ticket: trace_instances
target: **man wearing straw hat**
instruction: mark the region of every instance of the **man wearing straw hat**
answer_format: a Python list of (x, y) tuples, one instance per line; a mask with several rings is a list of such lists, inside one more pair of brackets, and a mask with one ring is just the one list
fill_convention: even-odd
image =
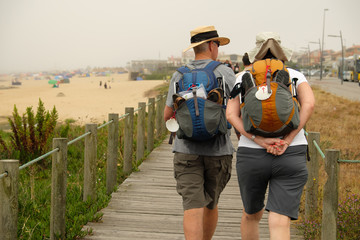
[[(173, 145), (174, 159), (174, 173), (177, 184), (177, 192), (183, 197), (183, 207), (184, 211), (183, 222), (184, 233), (187, 240), (192, 239), (198, 240), (203, 239), (211, 239), (215, 231), (218, 218), (218, 211), (217, 206), (220, 194), (229, 180), (231, 172), (232, 156), (234, 150), (229, 135), (229, 130), (227, 135), (217, 135), (210, 140), (198, 142), (176, 137)], [(183, 51), (193, 48), (195, 53), (195, 60), (187, 65), (191, 68), (203, 68), (208, 64), (217, 58), (219, 46), (227, 45), (230, 41), (228, 38), (219, 36), (214, 26), (202, 26), (191, 31), (191, 45)], [(221, 77), (226, 83), (225, 96), (229, 96), (230, 90), (235, 83), (235, 76), (232, 70), (221, 63), (213, 72), (217, 78)], [(182, 76), (179, 72), (175, 72), (172, 77), (164, 111), (164, 121), (169, 120), (174, 115), (172, 95), (175, 93), (174, 84), (180, 80)]]
[[(270, 232), (270, 239), (290, 239), (290, 220), (298, 219), (298, 213), (302, 191), (308, 176), (306, 165), (307, 142), (303, 128), (313, 112), (315, 102), (313, 93), (304, 75), (297, 71), (287, 68), (291, 79), (297, 79), (296, 86), (297, 98), (301, 106), (300, 113), (300, 122), (299, 127), (283, 137), (277, 138), (267, 138), (249, 133), (244, 130), (243, 120), (240, 116), (240, 104), (239, 96), (230, 100), (228, 103), (226, 114), (228, 120), (241, 134), (238, 144), (237, 157), (237, 172), (239, 185), (244, 208), (241, 223), (241, 233), (242, 239), (259, 239), (259, 231), (258, 227), (264, 211), (264, 206), (265, 192), (269, 186), (269, 191), (268, 198), (265, 210), (269, 211), (269, 216), (268, 220)], [(290, 60), (292, 54), (291, 50), (281, 45), (280, 37), (277, 33), (269, 32), (264, 32), (256, 35), (256, 47), (248, 52), (250, 62), (270, 58), (275, 58), (284, 62)], [(250, 73), (246, 72), (238, 76), (236, 81), (240, 82), (245, 79), (244, 77), (252, 77)]]

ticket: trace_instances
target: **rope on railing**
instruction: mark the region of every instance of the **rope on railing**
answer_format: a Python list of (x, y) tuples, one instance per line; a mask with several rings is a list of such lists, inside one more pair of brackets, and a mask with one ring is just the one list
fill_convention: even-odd
[(45, 158), (55, 152), (59, 151), (59, 148), (56, 148), (51, 151), (31, 161), (19, 167), (19, 170), (21, 170), (41, 160)]
[(111, 120), (107, 122), (102, 125), (101, 125), (98, 127), (97, 128), (98, 130), (108, 125), (114, 121), (112, 120)]
[(128, 113), (125, 114), (119, 117), (119, 120), (124, 118), (130, 114)]
[[(27, 163), (19, 167), (19, 170), (21, 170), (45, 158), (55, 152), (59, 151), (59, 148), (56, 148), (49, 152)], [(68, 146), (91, 134), (91, 132), (88, 132), (72, 140), (67, 143)], [(108, 121), (110, 122), (105, 123), (102, 125), (97, 128), (100, 129), (113, 122), (113, 120)], [(6, 174), (8, 173), (4, 173), (0, 175), (0, 178), (8, 175)], [(130, 114), (125, 114), (120, 117), (125, 117)]]
[(315, 140), (313, 140), (314, 145), (320, 154), (323, 159), (325, 159), (325, 154), (324, 154)]
[(90, 131), (72, 140), (67, 143), (68, 146), (77, 141), (85, 137), (90, 134), (92, 133)]
[[(324, 154), (319, 146), (315, 140), (313, 140), (313, 143), (316, 148), (320, 154), (323, 159), (325, 158), (325, 154)], [(308, 136), (308, 134), (305, 130), (304, 128), (304, 133), (307, 138)]]
[(339, 159), (338, 162), (349, 163), (360, 163), (360, 160), (343, 160)]
[[(156, 102), (161, 101), (159, 100), (163, 97), (166, 97), (166, 95), (163, 95), (154, 102)], [(136, 112), (142, 109), (142, 107), (140, 107), (136, 109), (133, 111)], [(152, 104), (150, 103), (149, 103), (144, 106), (149, 106)]]
[[(320, 154), (323, 159), (325, 159), (325, 154), (324, 154), (319, 146), (315, 140), (313, 140), (314, 145)], [(338, 159), (339, 164), (340, 162), (347, 163), (360, 163), (360, 160), (344, 160)], [(308, 133), (305, 131), (304, 131), (306, 136), (308, 136)]]
[[(151, 106), (152, 104), (150, 101), (147, 105), (146, 103), (146, 106)], [(160, 101), (160, 99), (159, 97), (157, 100), (154, 101), (156, 102)], [(166, 95), (162, 95), (161, 97), (166, 97)]]

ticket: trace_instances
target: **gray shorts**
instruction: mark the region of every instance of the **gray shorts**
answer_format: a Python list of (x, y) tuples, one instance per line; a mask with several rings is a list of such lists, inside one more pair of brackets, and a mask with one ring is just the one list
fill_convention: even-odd
[(220, 156), (203, 156), (179, 153), (175, 153), (174, 158), (174, 175), (177, 182), (177, 191), (182, 197), (184, 210), (206, 207), (210, 209), (214, 209), (217, 206), (220, 194), (222, 192), (230, 178), (232, 166), (232, 155)]
[(237, 161), (236, 166), (239, 185), (242, 199), (246, 213), (251, 214), (257, 213), (264, 208), (265, 194), (269, 183), (269, 190), (267, 203), (265, 209), (268, 211), (272, 211), (289, 217), (293, 220), (298, 218), (298, 214), (301, 196), (304, 186), (307, 182), (308, 172), (306, 166), (306, 157), (307, 145), (289, 147), (283, 155), (275, 156), (267, 153), (265, 149), (258, 149), (239, 147), (237, 151)]

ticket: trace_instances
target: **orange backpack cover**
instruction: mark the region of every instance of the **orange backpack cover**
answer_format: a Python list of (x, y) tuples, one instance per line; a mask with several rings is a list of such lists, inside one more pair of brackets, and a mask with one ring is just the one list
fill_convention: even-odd
[[(246, 91), (244, 101), (241, 105), (241, 109), (244, 123), (244, 127), (247, 132), (266, 137), (275, 137), (284, 136), (294, 129), (298, 128), (299, 120), (299, 112), (298, 103), (294, 95), (292, 82), (289, 76), (288, 70), (281, 60), (273, 59), (265, 59), (254, 62), (250, 71), (251, 74), (256, 85)], [(263, 91), (268, 91), (267, 98), (259, 99), (257, 94)], [(282, 73), (282, 77), (275, 77), (280, 70)]]

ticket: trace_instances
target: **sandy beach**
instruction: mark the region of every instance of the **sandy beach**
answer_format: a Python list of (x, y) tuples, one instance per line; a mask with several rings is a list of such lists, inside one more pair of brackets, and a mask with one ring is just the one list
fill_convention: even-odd
[[(155, 87), (163, 84), (165, 80), (148, 80), (136, 81), (128, 80), (128, 73), (123, 74), (113, 74), (109, 76), (74, 77), (70, 79), (70, 83), (61, 83), (58, 88), (54, 88), (48, 82), (48, 80), (35, 80), (32, 78), (21, 80), (22, 84), (18, 86), (11, 86), (11, 79), (1, 79), (0, 84), (0, 123), (7, 123), (7, 117), (11, 116), (15, 104), (20, 114), (24, 113), (27, 107), (32, 106), (35, 113), (37, 109), (39, 98), (44, 102), (46, 110), (52, 110), (54, 105), (58, 112), (60, 122), (66, 119), (72, 119), (76, 121), (76, 124), (97, 123), (101, 123), (108, 120), (108, 113), (118, 113), (120, 116), (125, 113), (125, 107), (132, 107), (137, 108), (139, 102), (148, 102), (148, 97), (155, 97), (155, 94), (145, 96), (145, 93)], [(103, 88), (106, 81), (107, 89)], [(102, 80), (102, 86), (99, 85)]]

